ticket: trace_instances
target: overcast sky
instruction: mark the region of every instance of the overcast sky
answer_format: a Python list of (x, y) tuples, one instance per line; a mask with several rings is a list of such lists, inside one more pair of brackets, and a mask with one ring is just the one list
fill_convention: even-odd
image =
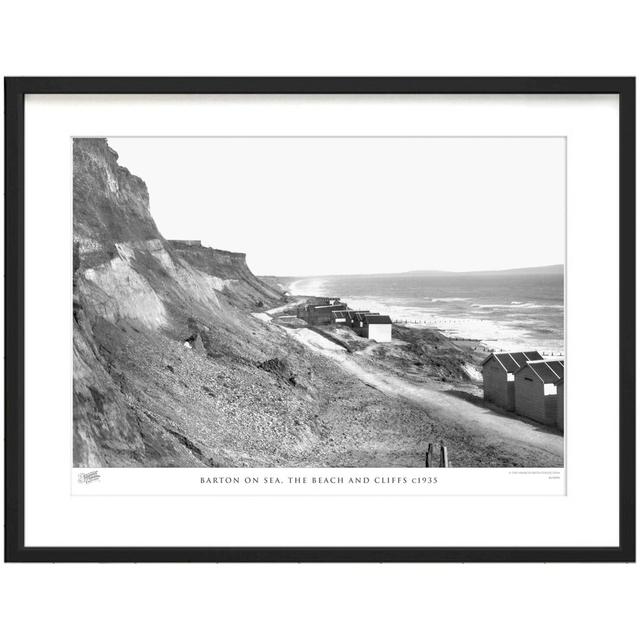
[(489, 270), (564, 263), (565, 171), (565, 147), (563, 138), (111, 138), (108, 143), (120, 155), (119, 163), (144, 180), (149, 188), (151, 213), (165, 239), (199, 239), (207, 246), (246, 253), (249, 267), (258, 275), (309, 275), (400, 272), (411, 270)]

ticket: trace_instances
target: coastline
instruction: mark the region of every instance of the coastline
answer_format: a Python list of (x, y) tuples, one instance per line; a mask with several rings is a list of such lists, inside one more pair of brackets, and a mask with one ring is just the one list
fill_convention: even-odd
[[(278, 330), (301, 346), (313, 357), (322, 359), (330, 367), (336, 367), (343, 372), (344, 390), (360, 388), (373, 398), (378, 408), (395, 416), (382, 432), (376, 431), (376, 457), (380, 460), (386, 457), (386, 430), (401, 420), (404, 438), (412, 439), (420, 433), (423, 443), (425, 425), (436, 441), (446, 442), (451, 447), (453, 466), (471, 466), (560, 467), (564, 465), (563, 438), (561, 433), (502, 410), (484, 401), (479, 365), (487, 354), (481, 342), (476, 340), (451, 340), (435, 327), (394, 325), (392, 342), (379, 343), (356, 335), (351, 329), (334, 325), (311, 326), (291, 314), (297, 305), (316, 302), (313, 296), (291, 296), (287, 305), (253, 314), (255, 318)], [(346, 434), (351, 437), (365, 427), (356, 420), (355, 414), (350, 412), (348, 420), (340, 413)], [(332, 411), (345, 411), (345, 398), (341, 395), (331, 401)]]
[[(537, 350), (545, 356), (564, 356), (564, 338), (553, 335), (543, 338), (534, 332), (538, 329), (535, 318), (524, 315), (539, 309), (560, 310), (564, 305), (552, 304), (539, 304), (514, 300), (507, 304), (475, 302), (471, 297), (447, 296), (426, 297), (433, 306), (416, 306), (407, 303), (407, 299), (374, 295), (364, 296), (342, 295), (341, 299), (352, 309), (372, 309), (389, 316), (394, 324), (411, 328), (429, 328), (440, 331), (445, 337), (455, 341), (479, 342), (487, 352), (506, 351)], [(340, 291), (335, 292), (328, 278), (317, 277), (292, 281), (286, 288), (292, 297), (310, 297), (339, 295)], [(466, 312), (458, 307), (464, 302), (470, 308)], [(493, 313), (501, 317), (485, 317)], [(516, 311), (521, 317), (511, 317)]]

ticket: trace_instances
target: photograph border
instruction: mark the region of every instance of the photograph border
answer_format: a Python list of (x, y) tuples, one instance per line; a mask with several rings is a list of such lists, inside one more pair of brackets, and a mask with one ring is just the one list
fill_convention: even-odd
[[(460, 77), (440, 78), (418, 77), (113, 77), (5, 77), (5, 562), (635, 562), (636, 512), (635, 455), (635, 77)], [(412, 94), (617, 94), (619, 99), (619, 162), (620, 286), (619, 367), (620, 373), (619, 406), (619, 545), (608, 547), (25, 547), (24, 524), (25, 513), (24, 380), (24, 263), (25, 247), (24, 224), (24, 159), (25, 137), (24, 120), (25, 96), (29, 94), (343, 94), (347, 95)]]

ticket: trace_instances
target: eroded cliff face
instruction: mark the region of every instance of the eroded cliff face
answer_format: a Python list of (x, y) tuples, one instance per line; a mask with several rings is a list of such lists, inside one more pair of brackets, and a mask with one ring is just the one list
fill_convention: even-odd
[(128, 465), (137, 463), (187, 466), (204, 462), (181, 434), (172, 433), (177, 418), (166, 411), (163, 419), (149, 411), (158, 392), (152, 379), (145, 382), (136, 362), (128, 355), (132, 350), (130, 342), (147, 344), (147, 355), (162, 357), (176, 348), (180, 357), (185, 339), (196, 334), (214, 355), (242, 358), (265, 356), (260, 346), (247, 345), (248, 330), (240, 311), (277, 303), (281, 295), (258, 280), (248, 269), (244, 256), (198, 246), (190, 247), (167, 242), (160, 234), (149, 210), (149, 195), (145, 183), (117, 163), (118, 156), (103, 139), (75, 139), (74, 148), (73, 206), (74, 210), (74, 463), (81, 466)]
[(74, 239), (79, 242), (82, 253), (112, 247), (119, 242), (144, 241), (162, 238), (149, 212), (149, 194), (144, 182), (119, 165), (117, 153), (109, 147), (105, 139), (74, 139), (73, 154)]
[(199, 271), (219, 280), (219, 289), (232, 303), (245, 308), (261, 307), (268, 303), (277, 303), (282, 297), (282, 291), (258, 279), (250, 270), (246, 262), (246, 254), (226, 251), (203, 246), (200, 241), (189, 241), (171, 240), (170, 245), (175, 255)]

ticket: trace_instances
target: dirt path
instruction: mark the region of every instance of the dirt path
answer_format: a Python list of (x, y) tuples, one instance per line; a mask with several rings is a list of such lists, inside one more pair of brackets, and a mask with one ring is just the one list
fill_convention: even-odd
[(563, 436), (546, 429), (494, 411), (484, 406), (478, 405), (439, 389), (423, 385), (415, 385), (392, 374), (379, 372), (358, 358), (360, 354), (351, 355), (338, 345), (309, 329), (282, 328), (295, 339), (314, 351), (331, 359), (366, 384), (391, 397), (399, 397), (419, 406), (431, 417), (447, 425), (454, 426), (476, 437), (481, 438), (484, 443), (516, 451), (524, 446), (536, 448), (562, 461), (564, 452)]
[(255, 313), (252, 313), (252, 316), (265, 322), (270, 323), (272, 320), (272, 316), (265, 312), (259, 312)]

